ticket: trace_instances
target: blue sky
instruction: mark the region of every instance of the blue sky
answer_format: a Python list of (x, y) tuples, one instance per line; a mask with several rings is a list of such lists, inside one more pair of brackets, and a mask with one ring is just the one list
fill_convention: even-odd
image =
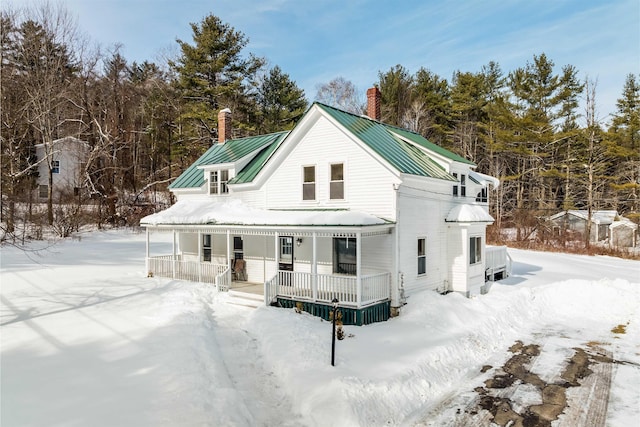
[(317, 86), (339, 76), (352, 81), (362, 93), (378, 80), (378, 73), (400, 64), (413, 73), (423, 66), (449, 81), (455, 70), (477, 72), (490, 61), (497, 61), (505, 73), (532, 61), (534, 55), (545, 53), (556, 65), (557, 74), (566, 64), (575, 65), (581, 78), (597, 79), (597, 103), (600, 118), (606, 121), (607, 115), (615, 110), (615, 102), (621, 95), (626, 74), (640, 72), (640, 2), (636, 0), (595, 1), (591, 0), (456, 0), (452, 1), (406, 0), (314, 0), (59, 0), (77, 17), (80, 28), (106, 49), (121, 42), (123, 55), (130, 61), (157, 60), (160, 50), (177, 50), (176, 38), (191, 42), (191, 23), (198, 23), (211, 12), (250, 38), (246, 51), (266, 58), (271, 66), (278, 65), (304, 90), (309, 100), (314, 100)]

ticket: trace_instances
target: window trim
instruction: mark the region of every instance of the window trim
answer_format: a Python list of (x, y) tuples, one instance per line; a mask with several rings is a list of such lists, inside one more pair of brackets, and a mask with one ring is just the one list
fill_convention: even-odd
[(452, 194), (454, 197), (458, 197), (459, 193), (458, 188), (458, 174), (456, 173), (452, 173), (452, 176), (456, 179), (456, 183), (457, 184), (453, 185), (453, 190)]
[[(317, 200), (317, 170), (316, 165), (302, 165), (302, 200), (306, 202), (312, 202)], [(313, 181), (306, 181), (306, 168), (313, 168)], [(305, 198), (305, 187), (313, 187), (313, 198)]]
[(482, 262), (482, 236), (469, 236), (469, 265), (474, 265), (478, 264)]
[(60, 172), (60, 161), (58, 160), (52, 160), (51, 166), (51, 170), (52, 174), (59, 174)]
[[(341, 274), (351, 276), (357, 276), (357, 239), (354, 237), (333, 237), (332, 242), (332, 270), (334, 274)], [(342, 259), (341, 255), (338, 250), (340, 241), (344, 242), (345, 248), (349, 249), (350, 244), (353, 249), (348, 255), (351, 255), (356, 258), (355, 263), (348, 263), (340, 262)]]
[[(426, 254), (427, 250), (426, 245), (427, 241), (426, 237), (421, 236), (417, 238), (417, 276), (425, 276), (427, 268), (426, 267)], [(420, 246), (421, 241), (423, 242), (422, 247), (422, 254), (420, 250), (421, 248), (421, 244)], [(422, 266), (423, 271), (420, 270)], [(420, 264), (422, 259), (422, 265)]]
[(211, 234), (202, 234), (202, 262), (212, 262), (212, 242), (213, 238)]
[[(330, 162), (329, 165), (329, 200), (334, 201), (341, 201), (346, 200), (345, 181), (345, 162)], [(332, 197), (332, 190), (333, 184), (337, 184), (341, 182), (342, 190), (342, 198), (336, 198)], [(342, 169), (342, 180), (338, 179), (334, 180), (333, 177), (333, 166), (338, 166), (336, 165), (341, 165)]]
[(461, 174), (460, 177), (460, 196), (462, 197), (466, 197), (466, 176), (465, 174)]
[(215, 170), (210, 170), (208, 177), (209, 184), (208, 195), (220, 195), (229, 193), (229, 189), (227, 184), (230, 178), (230, 169), (217, 169)]

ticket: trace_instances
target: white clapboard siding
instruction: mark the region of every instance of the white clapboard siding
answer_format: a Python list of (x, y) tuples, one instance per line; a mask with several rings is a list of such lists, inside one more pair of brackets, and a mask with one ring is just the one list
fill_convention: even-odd
[[(399, 271), (402, 275), (406, 297), (420, 290), (444, 290), (447, 283), (450, 266), (447, 262), (447, 248), (448, 242), (446, 230), (447, 225), (444, 220), (452, 205), (450, 198), (446, 193), (450, 185), (445, 181), (431, 180), (425, 185), (425, 180), (421, 183), (414, 179), (407, 187), (401, 185), (398, 196), (399, 210), (398, 228), (399, 238)], [(418, 276), (417, 242), (419, 238), (426, 238), (426, 273)], [(424, 189), (419, 190), (420, 186)]]
[[(265, 188), (268, 208), (344, 208), (366, 212), (383, 218), (394, 219), (395, 213), (393, 183), (399, 181), (392, 173), (372, 156), (367, 154), (366, 150), (355, 143), (325, 118), (321, 118), (297, 144), (286, 159), (268, 179)], [(330, 167), (331, 163), (343, 163), (345, 178), (345, 200), (329, 200)], [(316, 166), (316, 201), (302, 201), (302, 166)]]

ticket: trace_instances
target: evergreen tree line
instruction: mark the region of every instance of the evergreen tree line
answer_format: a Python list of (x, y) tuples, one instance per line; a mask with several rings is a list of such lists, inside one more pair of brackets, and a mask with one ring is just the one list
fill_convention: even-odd
[[(0, 73), (2, 97), (0, 140), (2, 169), (1, 186), (3, 239), (16, 234), (16, 224), (38, 221), (51, 225), (60, 224), (81, 210), (70, 210), (69, 206), (95, 206), (91, 219), (99, 224), (124, 220), (130, 224), (149, 210), (170, 202), (167, 185), (218, 139), (217, 112), (225, 107), (233, 111), (233, 138), (291, 129), (310, 104), (304, 93), (281, 67), (268, 65), (267, 60), (246, 52), (247, 37), (212, 14), (191, 25), (192, 40), (177, 40), (178, 54), (157, 62), (127, 62), (117, 46), (103, 53), (79, 34), (73, 18), (64, 8), (45, 5), (37, 9), (3, 10), (1, 17), (1, 52)], [(478, 171), (501, 178), (502, 184), (490, 200), (497, 227), (517, 227), (520, 239), (537, 223), (536, 219), (563, 209), (613, 209), (638, 220), (640, 188), (640, 80), (635, 74), (628, 75), (613, 118), (607, 125), (597, 118), (596, 82), (579, 79), (577, 70), (568, 64), (558, 72), (553, 61), (541, 53), (521, 68), (505, 73), (492, 61), (478, 72), (455, 72), (450, 82), (423, 67), (413, 75), (401, 65), (379, 72), (377, 84), (382, 93), (382, 121), (407, 128), (477, 163)], [(84, 192), (71, 195), (54, 194), (50, 185), (46, 206), (37, 202), (35, 146), (71, 135), (89, 143), (89, 158), (83, 166)], [(366, 109), (359, 90), (349, 81), (340, 77), (319, 86), (315, 99), (361, 115)], [(51, 183), (54, 149), (39, 161), (47, 164)]]

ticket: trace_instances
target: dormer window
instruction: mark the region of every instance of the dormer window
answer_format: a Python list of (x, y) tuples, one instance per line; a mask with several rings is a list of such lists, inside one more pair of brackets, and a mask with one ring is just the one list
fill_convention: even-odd
[(209, 194), (224, 194), (228, 193), (228, 189), (229, 171), (227, 170), (220, 170), (218, 171), (211, 171), (209, 177)]

